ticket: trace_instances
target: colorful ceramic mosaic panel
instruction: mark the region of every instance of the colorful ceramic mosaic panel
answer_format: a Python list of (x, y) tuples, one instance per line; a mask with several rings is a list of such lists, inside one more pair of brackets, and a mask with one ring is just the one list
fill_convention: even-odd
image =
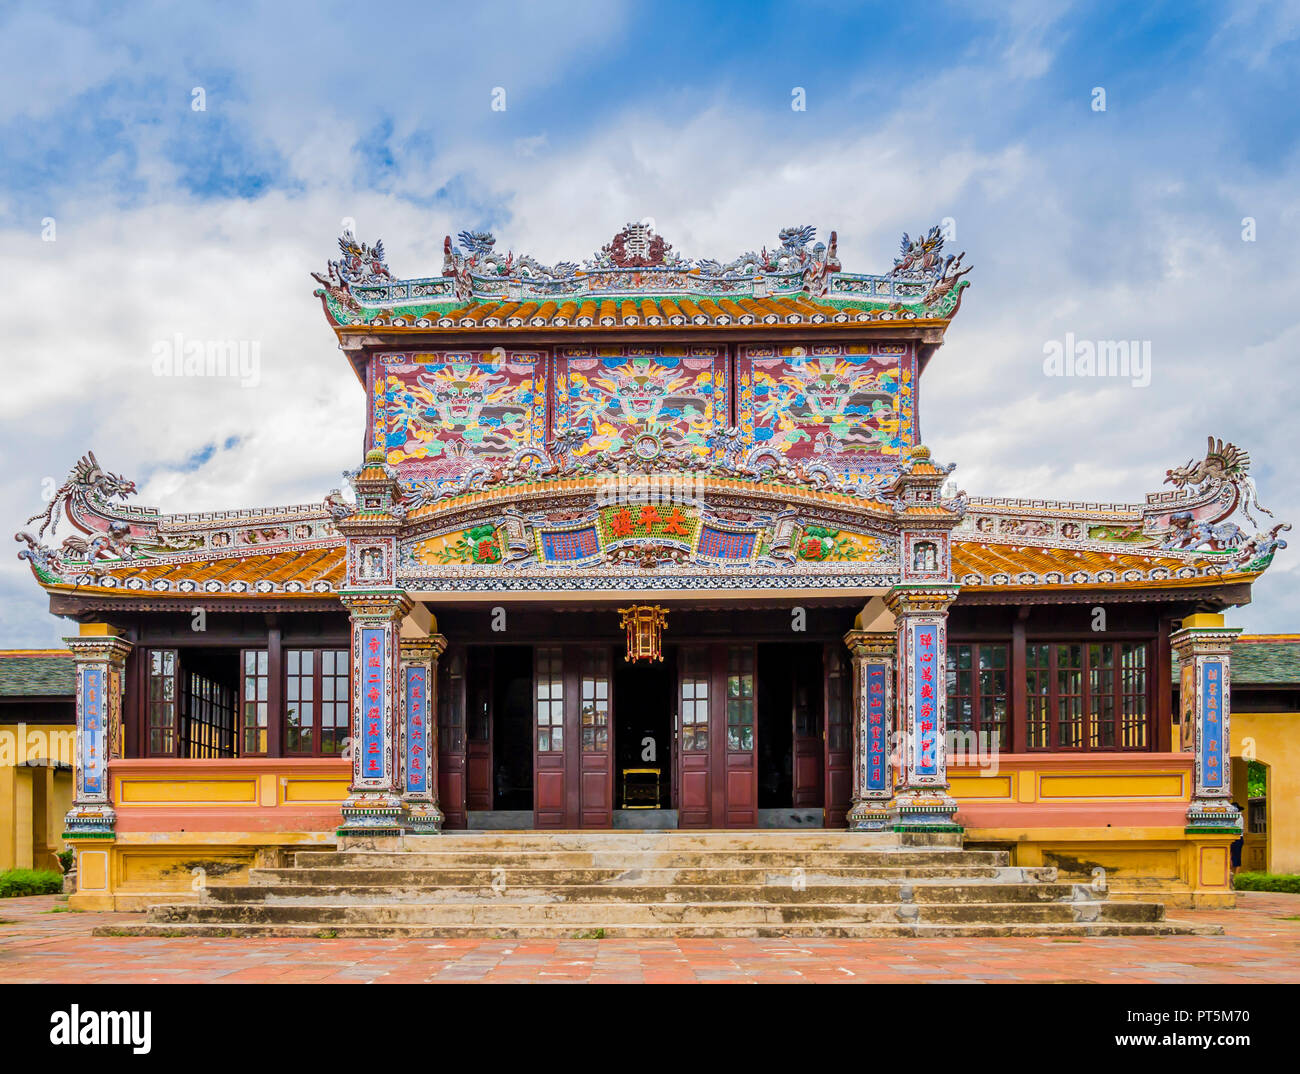
[(753, 445), (770, 447), (793, 461), (814, 458), (843, 473), (872, 473), (893, 467), (917, 439), (915, 400), (915, 359), (911, 347), (902, 345), (851, 346), (812, 344), (804, 346), (742, 346), (737, 357), (738, 421)]
[(541, 534), (542, 557), (545, 562), (571, 562), (586, 559), (599, 554), (600, 548), (596, 529), (594, 525), (577, 529), (554, 532), (545, 532)]
[(508, 459), (520, 446), (540, 446), (545, 438), (545, 360), (541, 352), (465, 350), (415, 354), (378, 354), (372, 366), (372, 442), (384, 448), (388, 463), (401, 466), (408, 475), (439, 482), (459, 476), (475, 461)]
[(642, 432), (654, 433), (667, 448), (684, 447), (707, 456), (709, 435), (726, 423), (728, 406), (725, 356), (719, 347), (659, 347), (611, 346), (595, 348), (560, 348), (556, 358), (553, 429), (558, 434), (570, 429), (584, 430), (588, 439), (575, 450), (577, 455), (615, 452)]

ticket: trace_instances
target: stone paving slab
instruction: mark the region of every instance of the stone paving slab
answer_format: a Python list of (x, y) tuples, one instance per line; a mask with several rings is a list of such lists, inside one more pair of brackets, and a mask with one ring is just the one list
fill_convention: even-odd
[(57, 911), (67, 905), (57, 895), (0, 900), (0, 982), (49, 983), (248, 982), (395, 983), (451, 982), (658, 983), (1066, 982), (1221, 983), (1300, 982), (1300, 896), (1242, 892), (1235, 910), (1171, 911), (1172, 920), (1223, 926), (1223, 936), (975, 939), (656, 939), (652, 940), (308, 939), (188, 939), (90, 936), (92, 928), (140, 921), (140, 914)]

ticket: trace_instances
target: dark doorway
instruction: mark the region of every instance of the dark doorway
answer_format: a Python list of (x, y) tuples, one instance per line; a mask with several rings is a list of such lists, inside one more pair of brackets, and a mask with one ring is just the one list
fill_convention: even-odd
[(794, 669), (791, 657), (794, 647), (782, 644), (759, 645), (759, 672), (757, 676), (758, 764), (758, 805), (760, 809), (790, 808), (793, 803), (793, 736), (792, 703), (794, 684)]
[(782, 810), (822, 807), (823, 727), (823, 646), (814, 643), (772, 644), (758, 646), (757, 692), (759, 803), (760, 810)]
[(615, 661), (614, 682), (615, 808), (672, 808), (672, 752), (673, 746), (674, 658), (670, 650), (663, 661), (630, 663), (620, 658)]
[(494, 759), (492, 808), (499, 811), (529, 811), (533, 810), (532, 695), (532, 648), (524, 646), (503, 646), (493, 648), (492, 710)]

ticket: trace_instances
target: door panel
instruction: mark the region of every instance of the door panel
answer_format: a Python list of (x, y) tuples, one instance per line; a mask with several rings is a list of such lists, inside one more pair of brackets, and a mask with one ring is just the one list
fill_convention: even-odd
[(580, 765), (580, 813), (579, 822), (581, 827), (611, 827), (614, 784), (613, 773), (613, 731), (611, 653), (608, 647), (585, 647), (574, 651), (580, 671), (578, 692), (580, 735), (581, 760)]
[(489, 648), (475, 648), (468, 655), (466, 737), (466, 808), (471, 811), (492, 810), (493, 803), (491, 714), (493, 707), (493, 650)]
[(712, 679), (711, 652), (706, 646), (684, 646), (678, 650), (678, 678), (675, 746), (677, 801), (680, 828), (708, 828), (713, 822), (710, 775), (712, 748), (711, 737)]
[(824, 771), (824, 743), (822, 733), (821, 660), (817, 659), (815, 664), (807, 658), (808, 651), (800, 646), (793, 664), (792, 686), (793, 756), (792, 768), (793, 786), (792, 804), (796, 809), (822, 806), (822, 783)]
[(562, 828), (570, 825), (565, 764), (565, 683), (562, 648), (556, 646), (535, 648), (534, 657), (534, 714), (533, 737), (534, 765), (534, 823), (537, 828)]
[(725, 727), (725, 735), (718, 736), (723, 768), (726, 774), (724, 792), (721, 796), (721, 816), (715, 811), (714, 824), (728, 828), (757, 826), (757, 735), (755, 679), (756, 647), (752, 644), (715, 646), (715, 667), (722, 672), (723, 691), (715, 691), (718, 700), (715, 706), (719, 726)]
[(852, 793), (852, 678), (842, 645), (832, 642), (825, 646), (823, 654), (826, 687), (825, 694), (825, 825), (828, 829), (845, 827)]
[(452, 647), (438, 664), (438, 779), (439, 803), (445, 818), (444, 828), (461, 830), (467, 826), (466, 803), (465, 700), (465, 671), (466, 653), (463, 647)]

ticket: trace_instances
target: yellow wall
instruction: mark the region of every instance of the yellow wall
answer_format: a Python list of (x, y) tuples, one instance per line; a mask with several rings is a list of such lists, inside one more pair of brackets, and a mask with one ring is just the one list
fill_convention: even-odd
[(1300, 874), (1300, 713), (1245, 713), (1233, 712), (1231, 716), (1231, 753), (1234, 758), (1242, 757), (1257, 760), (1268, 765), (1267, 807), (1267, 872)]
[(61, 836), (64, 818), (73, 801), (73, 779), (71, 770), (56, 768), (47, 763), (31, 764), (27, 761), (71, 761), (75, 731), (66, 725), (26, 724), (0, 725), (0, 871), (14, 868), (61, 869), (56, 855), (62, 848)]

